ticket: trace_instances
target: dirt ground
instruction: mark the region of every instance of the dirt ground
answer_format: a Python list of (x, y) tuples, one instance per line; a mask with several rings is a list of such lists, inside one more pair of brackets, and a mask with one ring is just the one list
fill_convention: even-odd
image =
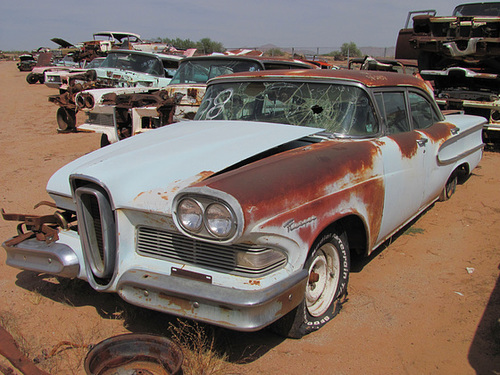
[[(500, 252), (500, 151), (486, 151), (480, 164), (466, 183), (458, 186), (457, 191), (450, 201), (434, 205), (369, 259), (355, 261), (351, 275), (348, 301), (337, 318), (319, 331), (299, 340), (283, 339), (266, 330), (254, 333), (240, 333), (219, 329), (215, 330), (218, 346), (228, 354), (223, 373), (240, 374), (494, 374), (500, 373), (500, 345), (494, 341), (493, 324), (500, 316), (500, 283), (499, 274)], [(135, 332), (166, 334), (168, 325), (174, 318), (134, 307), (112, 294), (99, 294), (79, 280), (67, 281), (5, 266), (6, 255), (2, 248), (0, 252), (0, 318), (10, 331), (14, 331), (32, 358), (39, 357), (41, 367), (53, 374), (84, 374), (81, 364), (89, 346), (118, 333)], [(58, 92), (41, 84), (28, 85), (25, 79), (27, 73), (18, 71), (14, 62), (0, 62), (0, 126), (1, 206), (7, 212), (34, 213), (33, 204), (49, 198), (45, 191), (46, 182), (57, 169), (72, 160), (99, 147), (99, 135), (90, 133), (57, 134), (55, 120), (56, 106), (47, 101), (47, 96)], [(15, 223), (0, 220), (0, 238), (2, 242), (16, 233)]]

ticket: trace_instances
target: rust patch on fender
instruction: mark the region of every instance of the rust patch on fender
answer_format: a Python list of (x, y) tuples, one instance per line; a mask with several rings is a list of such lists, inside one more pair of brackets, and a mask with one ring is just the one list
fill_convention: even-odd
[(212, 176), (215, 173), (212, 171), (202, 171), (195, 176), (197, 176), (197, 180), (196, 178), (195, 183), (200, 182)]
[[(374, 159), (381, 156), (379, 146), (370, 141), (330, 141), (310, 145), (306, 147), (292, 150), (246, 165), (240, 168), (212, 178), (205, 183), (209, 187), (229, 193), (240, 202), (245, 216), (245, 223), (249, 225), (274, 218), (264, 225), (281, 227), (292, 219), (296, 222), (308, 221), (313, 216), (318, 219), (295, 229), (298, 236), (306, 243), (310, 243), (322, 228), (332, 223), (335, 208), (343, 202), (349, 201), (351, 195), (356, 197), (358, 188), (370, 190), (360, 195), (370, 209), (380, 214), (383, 203), (383, 182), (367, 182), (378, 178), (383, 171), (374, 171)], [(370, 218), (371, 233), (378, 233), (381, 218)]]
[(434, 143), (448, 139), (451, 135), (451, 130), (457, 127), (451, 123), (441, 122), (437, 123), (430, 127), (425, 129), (420, 129), (418, 130), (427, 135)]
[(406, 132), (402, 133), (394, 134), (387, 137), (391, 139), (398, 145), (400, 150), (403, 157), (410, 159), (416, 155), (418, 147), (417, 140), (421, 138), (420, 134), (416, 132)]

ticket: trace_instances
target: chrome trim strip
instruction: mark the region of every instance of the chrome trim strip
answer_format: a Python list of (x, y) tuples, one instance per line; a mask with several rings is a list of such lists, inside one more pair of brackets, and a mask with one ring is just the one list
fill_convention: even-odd
[(453, 136), (447, 140), (440, 146), (436, 156), (438, 165), (448, 165), (454, 163), (459, 160), (468, 156), (469, 155), (474, 153), (481, 149), (483, 149), (485, 145), (482, 143), (477, 146), (458, 155), (450, 159), (443, 160), (438, 156), (443, 148), (452, 144), (465, 137), (472, 133), (479, 131), (478, 129), (482, 130), (487, 121), (485, 121), (463, 132), (458, 133), (458, 134)]

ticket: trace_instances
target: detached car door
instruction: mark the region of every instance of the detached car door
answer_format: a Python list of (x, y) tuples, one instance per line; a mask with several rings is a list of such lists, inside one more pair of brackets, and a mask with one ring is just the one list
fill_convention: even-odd
[[(429, 199), (429, 190), (426, 185), (429, 179), (429, 174), (432, 170), (432, 165), (436, 163), (437, 147), (426, 134), (418, 130), (419, 127), (430, 127), (441, 119), (437, 110), (423, 95), (413, 92), (408, 92), (405, 88), (382, 91), (374, 94), (384, 127), (384, 135), (379, 140), (384, 166), (385, 198), (381, 226), (377, 242), (381, 241), (407, 222), (423, 209)], [(412, 102), (418, 103), (427, 110), (426, 122), (420, 119), (412, 119)]]

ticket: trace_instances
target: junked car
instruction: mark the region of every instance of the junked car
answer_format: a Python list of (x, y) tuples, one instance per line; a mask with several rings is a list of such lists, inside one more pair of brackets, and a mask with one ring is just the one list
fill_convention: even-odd
[(83, 63), (81, 68), (76, 68), (71, 70), (67, 70), (49, 71), (44, 72), (44, 82), (47, 87), (51, 88), (55, 88), (59, 89), (61, 93), (65, 92), (70, 85), (70, 81), (81, 78), (82, 74), (92, 69), (95, 69), (99, 67), (105, 59), (105, 57), (95, 57), (92, 61)]
[(434, 10), (411, 12), (417, 14), (413, 16), (413, 28), (408, 27), (410, 15), (407, 20), (407, 24), (404, 29), (400, 31), (396, 51), (396, 58), (411, 58), (418, 57), (420, 70), (433, 69), (444, 69), (450, 66), (476, 67), (498, 69), (500, 56), (499, 48), (500, 38), (500, 2), (463, 3), (455, 7), (451, 16), (437, 16)]
[(31, 54), (23, 54), (19, 56), (19, 61), (17, 64), (19, 71), (31, 71), (36, 64), (37, 62), (33, 55)]
[[(85, 111), (87, 116), (85, 123), (77, 127), (82, 130), (102, 133), (101, 146), (116, 142), (122, 139), (154, 129), (174, 122), (193, 119), (204, 95), (207, 81), (219, 75), (250, 71), (257, 71), (275, 69), (317, 69), (317, 66), (299, 60), (269, 57), (256, 57), (227, 55), (210, 55), (185, 58), (180, 64), (170, 83), (160, 92), (156, 89), (139, 92), (106, 92), (98, 90), (88, 90), (78, 94), (76, 100), (79, 110)], [(168, 106), (168, 116), (164, 110)], [(170, 113), (171, 108), (174, 112)]]
[(76, 114), (79, 108), (76, 104), (76, 95), (82, 91), (99, 88), (98, 95), (111, 92), (116, 88), (130, 92), (142, 92), (152, 88), (157, 88), (166, 86), (177, 69), (183, 57), (178, 55), (169, 55), (130, 50), (111, 50), (98, 68), (91, 69), (71, 77), (71, 81), (63, 94), (50, 96), (49, 100), (60, 107), (56, 114), (59, 131), (74, 131), (76, 124)]
[(489, 123), (485, 125), (483, 134), (485, 142), (498, 142), (500, 138), (500, 89), (498, 84), (500, 68), (500, 2), (482, 2), (478, 3), (468, 3), (457, 5), (450, 16), (437, 16), (435, 11), (419, 11), (426, 13), (413, 16), (413, 28), (408, 28), (410, 15), (417, 12), (410, 12), (405, 29), (400, 31), (395, 56), (418, 58), (420, 73), (423, 78), (433, 83), (435, 95), (441, 110), (461, 110), (468, 114), (483, 116)]
[(468, 176), (482, 159), (481, 130), (484, 118), (460, 114), (443, 116), (421, 79), (397, 73), (344, 70), (284, 70), (240, 73), (211, 79), (194, 121), (175, 123), (94, 151), (64, 166), (51, 177), (46, 188), (58, 211), (48, 216), (3, 214), (5, 219), (24, 223), (20, 234), (4, 242), (8, 266), (85, 280), (97, 291), (118, 293), (124, 300), (136, 305), (237, 330), (252, 331), (268, 326), (283, 335), (298, 338), (325, 325), (338, 313), (347, 293), (351, 254), (368, 255), (438, 199), (446, 200), (454, 193), (458, 179)]

